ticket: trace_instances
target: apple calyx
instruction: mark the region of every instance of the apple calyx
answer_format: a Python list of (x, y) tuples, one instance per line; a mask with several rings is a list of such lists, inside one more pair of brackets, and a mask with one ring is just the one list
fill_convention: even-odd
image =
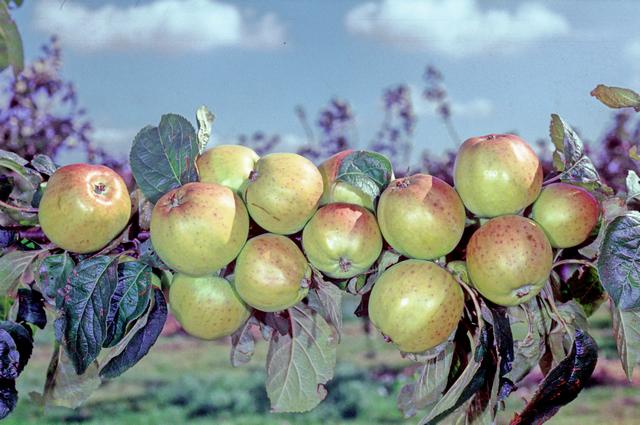
[(516, 290), (515, 289), (515, 294), (518, 298), (522, 298), (526, 296), (530, 293), (533, 286), (532, 284), (526, 284)]
[(401, 189), (407, 188), (411, 183), (408, 178), (405, 178), (400, 180), (395, 183), (396, 188)]
[(176, 208), (183, 204), (183, 198), (179, 192), (174, 192), (176, 193), (172, 194), (169, 200), (169, 207), (172, 208)]
[(255, 182), (259, 176), (259, 173), (255, 170), (250, 171), (248, 178), (250, 180), (248, 181)]
[(341, 271), (345, 273), (349, 271), (351, 269), (352, 263), (350, 260), (344, 257), (340, 257), (339, 262), (339, 266)]
[(306, 289), (310, 287), (310, 284), (311, 282), (309, 278), (303, 278), (300, 282), (300, 286), (302, 289)]
[(94, 193), (98, 195), (102, 195), (105, 191), (106, 193), (107, 188), (106, 184), (102, 182), (100, 182), (94, 185)]

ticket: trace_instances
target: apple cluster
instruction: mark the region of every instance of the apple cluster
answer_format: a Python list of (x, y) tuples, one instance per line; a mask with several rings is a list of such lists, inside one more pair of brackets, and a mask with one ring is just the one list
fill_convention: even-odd
[[(377, 199), (338, 177), (338, 170), (351, 151), (340, 152), (318, 166), (302, 156), (291, 153), (274, 153), (260, 157), (249, 147), (230, 145), (212, 147), (197, 158), (200, 182), (192, 182), (167, 192), (156, 202), (151, 216), (150, 235), (156, 254), (175, 272), (168, 295), (172, 312), (187, 332), (202, 339), (214, 339), (234, 333), (249, 318), (252, 308), (264, 312), (278, 312), (294, 306), (307, 296), (314, 269), (331, 279), (346, 280), (371, 272), (386, 246), (400, 254), (403, 259), (380, 274), (370, 294), (368, 309), (373, 324), (403, 352), (419, 353), (439, 345), (450, 337), (462, 316), (464, 304), (461, 276), (452, 272), (451, 253), (457, 252), (456, 269), (464, 268), (470, 284), (488, 301), (503, 306), (515, 306), (536, 296), (550, 278), (555, 249), (580, 245), (588, 239), (599, 220), (600, 206), (593, 194), (578, 186), (562, 183), (543, 184), (542, 167), (533, 149), (519, 137), (506, 134), (470, 138), (461, 146), (455, 162), (454, 187), (434, 176), (420, 173), (392, 180)], [(76, 253), (94, 253), (109, 243), (127, 224), (132, 206), (123, 180), (107, 167), (78, 164), (59, 168), (48, 183), (40, 204), (39, 221), (46, 236), (60, 247)]]

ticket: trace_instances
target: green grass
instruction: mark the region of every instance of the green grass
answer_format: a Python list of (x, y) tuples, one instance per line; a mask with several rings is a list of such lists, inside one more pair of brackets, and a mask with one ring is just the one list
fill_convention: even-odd
[[(409, 365), (393, 348), (376, 336), (372, 339), (364, 335), (358, 322), (349, 322), (345, 329), (344, 342), (339, 346), (337, 376), (330, 384), (328, 398), (312, 412), (296, 415), (270, 413), (264, 386), (264, 365), (267, 344), (259, 342), (255, 356), (249, 365), (235, 369), (229, 365), (229, 344), (206, 342), (182, 336), (161, 339), (146, 358), (122, 376), (101, 386), (82, 408), (75, 410), (55, 408), (44, 413), (40, 406), (30, 402), (28, 393), (42, 390), (49, 357), (52, 349), (50, 332), (39, 332), (37, 345), (30, 363), (18, 382), (20, 400), (15, 412), (3, 422), (14, 425), (77, 423), (96, 425), (135, 424), (180, 424), (287, 425), (390, 424), (417, 423), (417, 418), (403, 420), (395, 405), (397, 393), (402, 384), (391, 371), (398, 371)], [(557, 425), (574, 424), (636, 424), (640, 403), (640, 390), (632, 387), (597, 387), (584, 390), (576, 401), (564, 408), (548, 423)], [(606, 357), (616, 355), (606, 311), (593, 317), (593, 332)], [(514, 412), (525, 404), (515, 395), (509, 399), (506, 412), (502, 413), (498, 423), (507, 424)], [(375, 357), (366, 356), (368, 352), (375, 352)]]

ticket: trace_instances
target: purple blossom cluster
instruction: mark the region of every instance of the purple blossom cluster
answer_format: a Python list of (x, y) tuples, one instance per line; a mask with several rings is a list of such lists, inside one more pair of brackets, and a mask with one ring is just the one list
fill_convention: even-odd
[(45, 154), (55, 159), (63, 149), (82, 149), (86, 154), (87, 161), (101, 163), (119, 170), (123, 169), (123, 161), (117, 160), (92, 142), (90, 138), (92, 127), (86, 116), (86, 112), (78, 103), (78, 99), (73, 84), (61, 78), (59, 72), (62, 64), (61, 49), (56, 37), (52, 37), (41, 49), (41, 56), (26, 66), (24, 70), (16, 76), (10, 67), (0, 72), (0, 148), (14, 152), (28, 160), (32, 159), (37, 154)]

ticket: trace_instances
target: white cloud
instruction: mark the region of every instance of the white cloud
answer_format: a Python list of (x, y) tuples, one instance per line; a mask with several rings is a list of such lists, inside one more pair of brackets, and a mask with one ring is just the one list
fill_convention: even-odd
[(504, 9), (482, 9), (476, 0), (384, 0), (379, 2), (366, 2), (351, 9), (346, 16), (345, 23), (348, 30), (352, 33), (382, 41), (408, 50), (431, 51), (454, 57), (460, 57), (491, 52), (510, 52), (518, 50), (524, 44), (567, 34), (570, 28), (568, 21), (562, 16), (537, 3), (524, 3), (518, 6), (513, 13)]
[(132, 143), (135, 136), (139, 130), (122, 128), (100, 127), (94, 127), (91, 139), (96, 145), (101, 147), (113, 154), (119, 155), (128, 154)]
[(141, 4), (132, 1), (128, 6), (108, 4), (92, 9), (80, 2), (42, 0), (36, 3), (33, 20), (37, 29), (59, 35), (63, 43), (75, 49), (86, 51), (117, 50), (152, 50), (164, 52), (201, 51), (230, 46), (257, 49), (271, 49), (283, 45), (286, 31), (275, 14), (269, 13), (259, 16), (249, 11), (240, 10), (237, 6), (213, 0), (158, 0)]

